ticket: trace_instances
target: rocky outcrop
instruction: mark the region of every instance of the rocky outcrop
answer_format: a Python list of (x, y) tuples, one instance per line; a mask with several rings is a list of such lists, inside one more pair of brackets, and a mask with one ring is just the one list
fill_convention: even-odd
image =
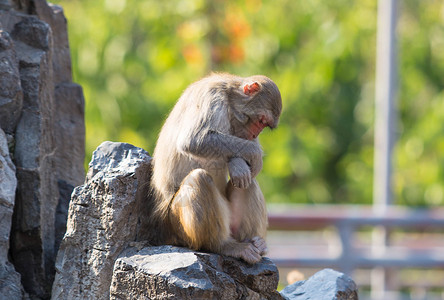
[(337, 300), (358, 300), (358, 290), (356, 285), (352, 279), (345, 274), (329, 269), (325, 269), (320, 271), (305, 281), (300, 281), (288, 286), (281, 291), (281, 295), (288, 300), (305, 300), (314, 299)]
[(10, 208), (14, 207), (11, 236), (8, 243), (13, 265), (21, 275), (21, 280), (27, 292), (33, 297), (45, 299), (49, 298), (54, 275), (54, 263), (59, 244), (66, 227), (66, 217), (72, 189), (83, 182), (84, 138), (84, 101), (81, 87), (72, 83), (70, 59), (65, 19), (61, 8), (40, 0), (28, 1), (0, 1), (0, 126), (6, 134), (10, 151), (16, 168), (17, 192)]
[(24, 296), (24, 292), (20, 280), (20, 274), (16, 272), (13, 265), (8, 260), (9, 240), (15, 195), (17, 183), (15, 173), (16, 169), (10, 157), (6, 136), (2, 129), (0, 129), (0, 214), (0, 299), (22, 299)]
[(56, 275), (52, 293), (52, 299), (108, 299), (113, 267), (116, 259), (131, 243), (137, 240), (138, 227), (144, 203), (146, 199), (151, 159), (146, 151), (128, 144), (104, 142), (94, 152), (89, 168), (84, 185), (78, 187), (74, 190), (69, 208), (67, 230), (59, 251), (56, 264)]

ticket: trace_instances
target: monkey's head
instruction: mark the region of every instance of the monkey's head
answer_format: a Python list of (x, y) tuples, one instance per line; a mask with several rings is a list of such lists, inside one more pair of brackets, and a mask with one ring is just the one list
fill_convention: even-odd
[(231, 114), (231, 125), (233, 134), (239, 137), (250, 140), (257, 138), (264, 128), (268, 127), (272, 129), (277, 127), (282, 109), (282, 102), (280, 92), (278, 88), (274, 82), (266, 76), (258, 75), (245, 78), (243, 78), (236, 87), (230, 98)]

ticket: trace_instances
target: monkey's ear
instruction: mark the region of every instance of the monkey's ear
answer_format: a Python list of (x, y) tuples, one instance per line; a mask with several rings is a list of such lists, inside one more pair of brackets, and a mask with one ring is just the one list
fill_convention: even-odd
[(259, 83), (255, 82), (251, 84), (246, 84), (244, 87), (244, 94), (248, 96), (254, 95), (256, 93), (260, 90), (260, 86)]

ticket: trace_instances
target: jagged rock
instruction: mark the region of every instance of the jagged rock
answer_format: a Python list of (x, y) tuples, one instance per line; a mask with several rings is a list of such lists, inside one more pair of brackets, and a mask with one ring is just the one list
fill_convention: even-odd
[(13, 209), (15, 198), (15, 194), (17, 183), (15, 172), (16, 169), (10, 158), (9, 153), (6, 136), (4, 132), (0, 128), (0, 183), (1, 181), (0, 190), (0, 264), (7, 260), (7, 256), (9, 247), (9, 238)]
[(116, 262), (114, 268), (110, 299), (282, 299), (276, 290), (278, 283), (278, 271), (276, 267), (268, 258), (264, 258), (259, 264), (250, 265), (237, 259), (214, 254), (194, 252), (184, 248), (169, 246), (159, 246), (157, 247), (147, 247), (140, 250), (131, 248), (124, 252)]
[(34, 0), (34, 8), (39, 18), (50, 26), (52, 31), (53, 45), (53, 55), (52, 59), (53, 63), (54, 81), (56, 88), (59, 84), (68, 83), (72, 81), (71, 59), (69, 46), (67, 26), (67, 21), (63, 13), (62, 7), (52, 4), (48, 5), (45, 0)]
[(15, 270), (13, 265), (8, 260), (9, 240), (15, 195), (17, 183), (15, 175), (15, 167), (11, 160), (8, 149), (6, 136), (2, 129), (0, 129), (0, 214), (0, 299), (20, 299), (24, 297), (24, 292), (20, 280), (20, 275)]
[[(15, 155), (18, 183), (17, 196), (12, 235), (12, 256), (15, 267), (22, 275), (24, 287), (31, 294), (44, 298), (49, 298), (54, 273), (55, 243), (55, 211), (58, 200), (58, 192), (53, 159), (54, 147), (53, 122), (54, 104), (54, 93), (53, 76), (51, 62), (51, 39), (49, 26), (45, 23), (32, 16), (27, 16), (13, 27), (12, 36), (16, 41), (16, 47), (20, 65), (20, 74), (24, 96), (23, 111), (15, 133)], [(33, 271), (29, 272), (32, 265)]]
[(53, 130), (54, 134), (54, 142), (56, 151), (54, 157), (54, 166), (56, 174), (59, 198), (56, 210), (55, 223), (55, 253), (57, 253), (66, 228), (67, 217), (69, 204), (74, 187), (82, 184), (85, 176), (84, 172), (85, 140), (84, 109), (84, 101), (82, 88), (76, 84), (68, 82), (69, 83), (59, 83), (55, 89), (55, 110)]
[(17, 125), (21, 113), (23, 102), (23, 95), (20, 80), (19, 69), (19, 65), (13, 41), (8, 32), (4, 31), (0, 25), (0, 86), (2, 87), (0, 90), (0, 127), (7, 133), (13, 133)]
[(83, 182), (84, 176), (83, 166), (84, 154), (84, 103), (82, 89), (77, 85), (72, 83), (71, 67), (65, 17), (60, 7), (48, 4), (45, 0), (36, 0), (22, 1), (0, 1), (0, 126), (8, 135), (17, 169), (16, 174), (18, 182), (11, 232), (11, 261), (22, 277), (23, 285), (32, 297), (49, 298), (55, 271), (54, 266), (56, 253), (66, 228), (66, 220), (68, 205), (73, 188)]
[(52, 292), (52, 299), (108, 299), (114, 263), (120, 253), (132, 242), (136, 241), (140, 209), (146, 199), (151, 159), (146, 151), (128, 144), (121, 143), (103, 142), (94, 153), (89, 168), (84, 185), (75, 188), (69, 208), (67, 231), (61, 244), (56, 263), (56, 275)]
[(281, 295), (288, 300), (307, 300), (311, 299), (334, 300), (358, 300), (358, 290), (356, 285), (350, 277), (342, 273), (329, 269), (325, 269), (320, 271), (305, 281), (300, 281), (288, 286), (281, 291)]

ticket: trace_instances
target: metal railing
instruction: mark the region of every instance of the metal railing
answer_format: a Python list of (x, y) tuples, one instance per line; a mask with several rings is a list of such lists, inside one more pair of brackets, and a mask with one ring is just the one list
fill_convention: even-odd
[[(321, 253), (313, 251), (306, 250), (304, 255), (299, 252), (295, 255), (285, 256), (280, 255), (273, 257), (272, 253), (269, 254), (278, 267), (289, 268), (324, 268), (331, 267), (351, 275), (355, 269), (372, 269), (376, 268), (389, 269), (418, 268), (431, 269), (444, 268), (444, 239), (431, 244), (424, 243), (417, 245), (391, 245), (389, 233), (387, 240), (387, 244), (380, 248), (376, 248), (370, 243), (366, 246), (356, 246), (355, 240), (357, 231), (366, 230), (371, 235), (371, 229), (382, 227), (388, 232), (398, 230), (404, 231), (406, 235), (412, 232), (431, 232), (440, 234), (444, 237), (444, 208), (418, 209), (396, 206), (388, 206), (384, 212), (377, 212), (370, 206), (292, 206), (291, 208), (279, 209), (271, 208), (269, 214), (269, 231), (305, 231), (322, 230), (333, 227), (338, 233), (340, 244), (340, 250), (337, 254), (332, 256), (328, 249)], [(444, 281), (440, 287), (444, 287)]]

